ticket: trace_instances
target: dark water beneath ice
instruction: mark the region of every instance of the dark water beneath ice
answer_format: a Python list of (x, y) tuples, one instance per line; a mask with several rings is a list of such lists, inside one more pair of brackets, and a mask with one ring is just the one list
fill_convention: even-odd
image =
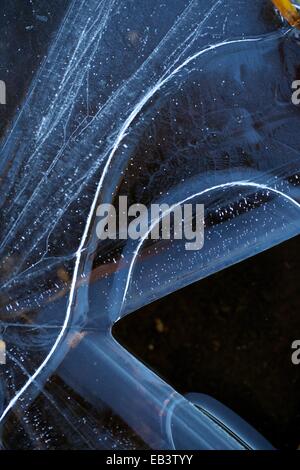
[[(2, 334), (7, 344), (7, 363), (2, 369), (0, 406), (4, 446), (13, 446), (7, 432), (16, 416), (27, 437), (21, 446), (35, 447), (37, 436), (41, 447), (85, 447), (134, 446), (130, 432), (122, 428), (124, 420), (150, 446), (176, 445), (173, 435), (153, 412), (153, 403), (161, 404), (173, 393), (171, 388), (130, 356), (111, 339), (110, 330), (115, 321), (145, 304), (299, 234), (299, 109), (291, 103), (291, 84), (299, 75), (300, 46), (295, 34), (277, 18), (269, 1), (161, 1), (75, 0), (60, 2), (4, 2), (0, 20), (4, 33), (0, 45), (2, 79), (8, 83), (8, 107), (1, 109), (2, 147), (1, 152), (0, 315)], [(142, 241), (137, 243), (99, 242), (95, 232), (95, 209), (100, 202), (111, 202), (120, 194), (129, 196), (130, 201), (148, 204), (159, 201), (177, 204), (182, 200), (204, 204), (206, 221), (204, 248), (198, 252), (186, 252), (183, 242), (167, 243), (160, 241), (150, 247)], [(37, 412), (26, 408), (37, 396), (48, 403), (44, 425), (35, 427)], [(143, 430), (128, 402), (135, 393), (150, 432)], [(62, 444), (50, 427), (53, 418), (57, 430), (68, 421), (70, 430)], [(79, 396), (97, 409), (97, 417), (86, 411), (78, 410)], [(111, 410), (121, 417), (120, 434), (109, 425)], [(90, 433), (96, 421), (101, 432), (91, 439)], [(42, 384), (55, 372), (49, 391)], [(183, 402), (178, 413), (186, 418), (187, 403)], [(79, 417), (88, 421), (76, 432)], [(73, 403), (66, 407), (65, 394)], [(139, 383), (145, 384), (140, 396)], [(123, 386), (123, 399), (118, 393)]]

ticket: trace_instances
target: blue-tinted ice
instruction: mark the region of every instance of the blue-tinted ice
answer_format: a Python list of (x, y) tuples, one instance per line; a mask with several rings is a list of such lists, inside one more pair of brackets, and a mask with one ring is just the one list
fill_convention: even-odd
[[(60, 26), (48, 35), (48, 51), (3, 137), (0, 163), (1, 181), (1, 231), (0, 236), (1, 332), (6, 344), (7, 362), (1, 366), (0, 403), (2, 447), (57, 448), (264, 448), (270, 445), (244, 422), (210, 398), (199, 395), (184, 398), (112, 339), (111, 328), (119, 318), (160, 297), (244, 259), (298, 234), (300, 230), (300, 158), (299, 109), (291, 103), (292, 83), (299, 74), (300, 45), (297, 36), (276, 16), (269, 1), (201, 0), (73, 0), (60, 7)], [(205, 242), (202, 251), (185, 251), (184, 241), (98, 241), (95, 229), (95, 212), (99, 202), (112, 202), (120, 195), (127, 195), (132, 203), (165, 202), (175, 206), (183, 201), (205, 204)], [(16, 439), (11, 429), (22, 431), (23, 437)]]

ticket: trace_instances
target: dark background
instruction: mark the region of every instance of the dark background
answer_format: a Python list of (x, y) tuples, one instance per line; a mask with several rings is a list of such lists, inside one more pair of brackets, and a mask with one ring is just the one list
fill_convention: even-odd
[(298, 237), (285, 243), (161, 299), (124, 319), (115, 326), (114, 334), (118, 340), (153, 369), (177, 390), (183, 394), (193, 392), (209, 394), (231, 408), (255, 427), (278, 448), (297, 448), (300, 444), (300, 367), (291, 363), (291, 344), (296, 339), (300, 339), (300, 318), (299, 271), (300, 260), (299, 241)]
[(52, 39), (54, 38), (62, 18), (68, 7), (70, 0), (1, 0), (0, 7), (0, 80), (5, 81), (7, 89), (7, 102), (6, 106), (0, 106), (0, 136), (9, 127), (14, 116), (28, 92), (32, 80), (39, 66), (42, 64)]

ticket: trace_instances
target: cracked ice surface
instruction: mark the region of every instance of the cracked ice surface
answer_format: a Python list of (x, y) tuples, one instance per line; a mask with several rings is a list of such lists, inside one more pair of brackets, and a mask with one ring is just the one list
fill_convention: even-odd
[[(168, 442), (169, 437), (156, 436), (159, 426), (151, 422), (147, 410), (142, 410), (152, 432), (151, 438), (140, 429), (126, 403), (120, 408), (118, 395), (119, 379), (126, 390), (133, 367), (124, 360), (123, 379), (118, 376), (116, 364), (123, 359), (108, 340), (112, 324), (119, 318), (145, 304), (299, 233), (299, 110), (291, 102), (291, 82), (297, 78), (300, 49), (297, 39), (277, 18), (268, 2), (239, 0), (168, 0), (164, 1), (96, 0), (65, 1), (66, 12), (50, 36), (47, 53), (2, 140), (0, 167), (1, 177), (1, 228), (0, 239), (1, 331), (6, 343), (6, 364), (1, 366), (0, 401), (2, 446), (99, 448), (143, 446), (137, 436), (150, 445), (157, 441)], [(183, 242), (98, 242), (95, 231), (95, 211), (99, 202), (110, 202), (120, 194), (129, 196), (130, 202), (150, 203), (160, 201), (175, 205), (182, 201), (204, 203), (206, 220), (204, 248), (198, 252), (186, 252)], [(96, 346), (99, 382), (93, 391), (88, 390), (90, 335)], [(145, 394), (163, 407), (165, 397), (160, 381), (152, 392), (145, 384)], [(147, 367), (137, 364), (142, 382), (147, 383)], [(108, 391), (101, 381), (107, 370), (112, 388)], [(20, 442), (14, 437), (13, 426), (25, 435)], [(82, 361), (86, 357), (83, 367), (74, 371), (74, 361)], [(62, 440), (59, 429), (65, 430)]]

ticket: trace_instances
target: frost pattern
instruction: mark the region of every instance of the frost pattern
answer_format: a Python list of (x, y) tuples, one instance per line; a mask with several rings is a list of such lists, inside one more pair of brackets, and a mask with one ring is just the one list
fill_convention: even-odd
[[(2, 190), (0, 196), (2, 228), (0, 236), (1, 331), (7, 345), (7, 364), (3, 366), (0, 385), (1, 439), (3, 447), (56, 448), (138, 448), (146, 445), (157, 448), (238, 448), (244, 447), (115, 342), (111, 335), (111, 327), (119, 318), (160, 297), (272, 246), (299, 233), (299, 110), (291, 102), (291, 83), (296, 77), (299, 46), (294, 34), (280, 24), (265, 2), (240, 0), (184, 0), (148, 1), (112, 0), (73, 0), (17, 115), (3, 139), (0, 164)], [(205, 246), (200, 252), (186, 252), (182, 241), (98, 242), (95, 229), (95, 211), (99, 202), (111, 202), (120, 194), (128, 195), (131, 202), (166, 202), (174, 206), (183, 201), (199, 201), (206, 206)], [(13, 441), (12, 428), (22, 429), (23, 442)], [(249, 441), (243, 424), (245, 447), (260, 445)], [(64, 438), (59, 438), (59, 429), (64, 429)]]

